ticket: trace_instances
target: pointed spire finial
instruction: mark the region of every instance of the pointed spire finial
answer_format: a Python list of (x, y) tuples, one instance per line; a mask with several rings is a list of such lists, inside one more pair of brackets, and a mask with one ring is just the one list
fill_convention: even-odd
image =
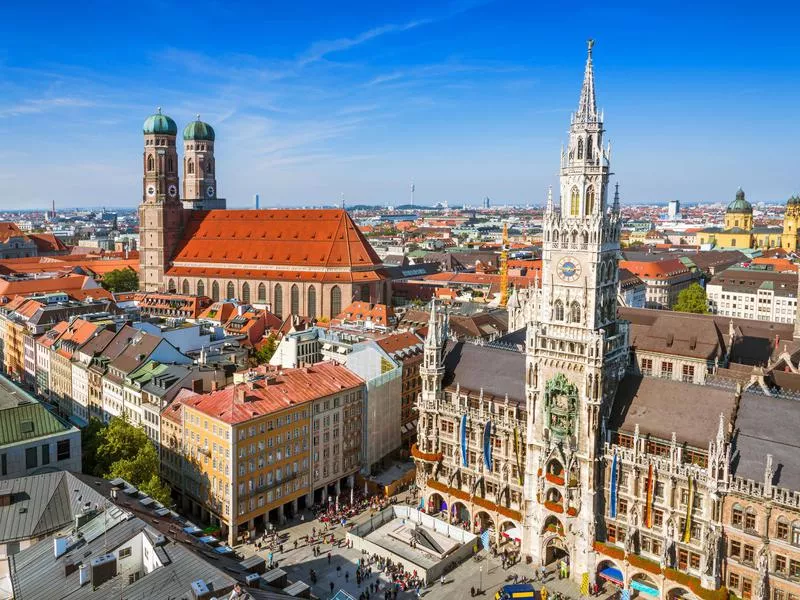
[(553, 206), (552, 185), (551, 184), (548, 188), (547, 200), (546, 209), (548, 212), (552, 212), (553, 208)]
[(577, 113), (575, 115), (575, 119), (579, 122), (597, 121), (597, 117), (592, 56), (592, 49), (594, 44), (594, 40), (590, 39), (587, 43), (588, 48), (584, 79)]
[(588, 55), (591, 56), (593, 47), (595, 43), (594, 39), (589, 38), (587, 41)]
[(196, 120), (199, 121), (200, 121), (200, 114), (198, 114), (200, 113), (196, 114)]
[(159, 105), (157, 108), (157, 112), (158, 114), (162, 114), (162, 109)]

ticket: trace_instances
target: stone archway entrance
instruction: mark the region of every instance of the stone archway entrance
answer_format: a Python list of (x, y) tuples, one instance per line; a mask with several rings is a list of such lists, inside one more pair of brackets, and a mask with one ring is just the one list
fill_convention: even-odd
[(667, 600), (690, 600), (694, 597), (690, 591), (685, 588), (681, 587), (677, 587), (670, 589), (667, 593)]
[(563, 539), (557, 536), (552, 536), (544, 541), (543, 561), (545, 565), (550, 565), (570, 555)]
[(428, 513), (434, 515), (447, 510), (447, 505), (444, 499), (441, 494), (436, 493), (432, 493), (429, 498), (428, 503), (427, 509)]
[(452, 503), (451, 511), (454, 521), (460, 524), (464, 524), (464, 528), (468, 530), (470, 529), (471, 522), (471, 518), (469, 510), (465, 504), (459, 501)]

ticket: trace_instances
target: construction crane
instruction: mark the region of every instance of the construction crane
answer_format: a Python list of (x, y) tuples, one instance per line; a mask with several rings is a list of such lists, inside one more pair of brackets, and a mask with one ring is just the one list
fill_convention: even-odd
[(506, 223), (503, 224), (502, 247), (500, 257), (500, 277), (501, 275), (500, 285), (501, 291), (500, 306), (506, 307), (509, 295), (508, 270), (508, 252), (509, 248), (508, 235), (508, 228)]

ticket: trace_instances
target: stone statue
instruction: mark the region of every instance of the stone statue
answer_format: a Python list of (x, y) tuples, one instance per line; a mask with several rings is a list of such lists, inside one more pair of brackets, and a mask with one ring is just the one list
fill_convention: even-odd
[(705, 567), (704, 572), (711, 577), (714, 573), (718, 550), (718, 535), (714, 529), (709, 529), (709, 530), (706, 536), (704, 551), (705, 555)]
[(757, 561), (758, 575), (755, 585), (754, 595), (753, 598), (757, 600), (767, 600), (768, 594), (767, 580), (768, 574), (768, 555), (767, 546), (763, 545), (759, 553)]

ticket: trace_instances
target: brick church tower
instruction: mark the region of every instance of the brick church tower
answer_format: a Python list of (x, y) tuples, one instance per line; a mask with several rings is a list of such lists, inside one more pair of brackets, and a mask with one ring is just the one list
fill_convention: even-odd
[(143, 126), (144, 141), (143, 164), (143, 196), (139, 211), (140, 235), (139, 249), (140, 255), (140, 290), (148, 292), (162, 290), (165, 271), (181, 238), (184, 220), (184, 210), (179, 197), (178, 157), (176, 144), (177, 128), (175, 121), (162, 113), (160, 107), (157, 112), (146, 119)]

